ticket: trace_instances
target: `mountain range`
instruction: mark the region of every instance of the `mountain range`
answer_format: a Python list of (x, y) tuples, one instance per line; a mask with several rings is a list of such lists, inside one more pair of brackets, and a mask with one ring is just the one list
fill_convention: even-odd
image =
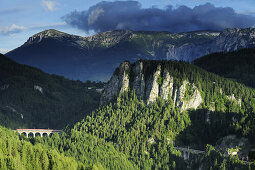
[(88, 37), (83, 37), (72, 35), (54, 30), (47, 30), (34, 35), (27, 40), (23, 45), (7, 53), (7, 56), (20, 63), (37, 67), (48, 73), (52, 73), (64, 76), (71, 79), (88, 80), (94, 80), (107, 81), (110, 77), (116, 67), (122, 62), (126, 60), (134, 62), (139, 59), (168, 60), (181, 60), (190, 62), (205, 55), (215, 52), (227, 52), (245, 48), (251, 48), (255, 47), (255, 28), (239, 29), (227, 29), (221, 32), (204, 31), (177, 33), (161, 32), (141, 31), (119, 30), (104, 32)]
[[(240, 75), (244, 75), (250, 69), (249, 75), (253, 75), (252, 65), (253, 49), (243, 49), (239, 51), (224, 53), (214, 53), (194, 61), (196, 65), (181, 61), (151, 60), (140, 60), (133, 63), (128, 61), (123, 62), (116, 68), (101, 94), (95, 88), (102, 88), (102, 83), (85, 82), (69, 80), (60, 76), (47, 74), (40, 70), (27, 65), (19, 64), (4, 56), (0, 55), (0, 109), (0, 124), (8, 128), (26, 127), (46, 128), (49, 126), (55, 128), (62, 128), (69, 124), (69, 128), (65, 128), (62, 134), (55, 134), (51, 137), (44, 137), (26, 138), (0, 126), (0, 134), (5, 137), (0, 139), (1, 148), (0, 152), (4, 157), (1, 161), (0, 168), (9, 167), (32, 167), (65, 167), (72, 169), (100, 168), (113, 169), (215, 169), (222, 167), (229, 169), (254, 169), (254, 164), (250, 162), (245, 162), (241, 160), (247, 157), (254, 142), (255, 102), (255, 90), (242, 84), (243, 79), (239, 75), (235, 77), (236, 72), (233, 63), (244, 60), (238, 66)], [(187, 160), (176, 147), (189, 148), (200, 150), (202, 154), (191, 154)], [(223, 65), (217, 65), (217, 61), (222, 58), (226, 65), (226, 72)], [(218, 74), (211, 73), (205, 70), (207, 69)], [(228, 78), (222, 77), (216, 74), (224, 75)], [(31, 158), (25, 155), (35, 155)], [(212, 63), (212, 67), (205, 66)], [(99, 99), (103, 105), (99, 106)], [(237, 155), (231, 155), (237, 151)], [(234, 56), (233, 61), (230, 56)], [(227, 74), (229, 69), (231, 74)]]
[[(106, 32), (88, 37), (82, 37), (71, 35), (54, 30), (47, 30), (33, 36), (22, 46), (10, 52), (5, 56), (0, 54), (0, 169), (132, 169), (255, 169), (252, 152), (255, 140), (255, 123), (254, 56), (255, 28), (246, 29), (227, 29), (222, 32), (202, 31), (176, 34), (165, 32), (155, 32), (120, 30)], [(61, 134), (56, 133), (47, 137), (26, 137), (6, 128), (53, 128), (64, 129)], [(54, 73), (66, 76), (72, 79), (85, 79), (110, 80), (106, 83), (97, 83), (89, 81), (71, 80), (64, 77), (49, 73)]]

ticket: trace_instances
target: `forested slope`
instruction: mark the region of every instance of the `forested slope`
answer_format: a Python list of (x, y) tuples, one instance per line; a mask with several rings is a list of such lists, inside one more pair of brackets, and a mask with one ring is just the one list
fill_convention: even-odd
[(101, 87), (104, 85), (90, 82), (84, 83), (80, 81), (72, 81), (60, 76), (52, 75), (47, 74), (38, 69), (16, 63), (4, 56), (0, 54), (0, 125), (11, 128), (63, 128), (68, 124), (74, 123), (78, 121), (91, 111), (99, 106), (99, 102), (100, 94), (94, 89), (89, 90), (88, 87), (94, 86)]
[[(105, 169), (103, 168), (112, 169), (137, 169), (135, 165), (128, 161), (124, 154), (118, 152), (114, 149), (113, 145), (95, 137), (91, 135), (79, 132), (73, 133), (71, 137), (63, 133), (60, 138), (58, 134), (55, 134), (51, 137), (47, 137), (46, 139), (48, 143), (39, 143), (35, 141), (44, 139), (40, 137), (30, 138), (30, 142), (25, 136), (20, 136), (16, 133), (3, 127), (0, 127), (0, 170), (11, 169), (17, 170), (28, 169), (52, 169), (56, 170), (63, 169), (73, 170), (80, 169)], [(64, 144), (64, 148), (56, 146), (61, 143)], [(63, 149), (68, 150), (68, 152), (63, 153)], [(64, 137), (68, 136), (68, 138)]]
[(31, 169), (71, 169), (80, 169), (85, 166), (78, 162), (74, 158), (63, 156), (65, 155), (61, 154), (56, 150), (49, 149), (45, 146), (41, 144), (32, 145), (29, 141), (20, 140), (19, 135), (14, 132), (5, 128), (0, 126), (0, 168), (1, 170), (12, 169), (16, 170)]
[(250, 48), (252, 49), (244, 49), (237, 51), (225, 53), (224, 52), (220, 53), (215, 53), (205, 56), (194, 61), (194, 64), (210, 72), (212, 72), (227, 78), (231, 78), (236, 80), (241, 83), (243, 83), (246, 85), (254, 88), (255, 86), (255, 48)]
[[(95, 136), (103, 141), (113, 143), (116, 150), (124, 154), (135, 164), (141, 169), (198, 169), (203, 167), (206, 169), (214, 168), (223, 169), (250, 169), (254, 168), (254, 164), (241, 161), (243, 155), (248, 155), (246, 148), (254, 143), (255, 121), (254, 117), (255, 105), (254, 100), (255, 92), (254, 90), (236, 82), (205, 71), (198, 67), (184, 62), (168, 61), (142, 61), (144, 68), (143, 72), (149, 81), (149, 74), (154, 73), (157, 69), (159, 64), (168, 71), (174, 78), (175, 86), (181, 86), (182, 82), (186, 80), (194, 84), (198, 87), (203, 99), (203, 103), (196, 109), (182, 110), (175, 106), (172, 99), (165, 100), (160, 97), (154, 102), (148, 105), (137, 97), (135, 90), (130, 89), (121, 93), (107, 105), (101, 107), (83, 120), (75, 125), (68, 135), (60, 136), (62, 142), (54, 143), (55, 139), (51, 138), (46, 138), (35, 141), (55, 147), (52, 148), (63, 148), (63, 153), (74, 155), (79, 151), (80, 142), (87, 138), (83, 134), (89, 134)], [(240, 155), (236, 156), (226, 155), (227, 149), (234, 149), (229, 146), (219, 149), (218, 142), (227, 135), (235, 135), (239, 138), (247, 138), (249, 143), (242, 146), (236, 145), (240, 150)], [(175, 146), (188, 147), (205, 151), (203, 155), (191, 155), (188, 161), (183, 159), (180, 152), (175, 149)], [(193, 95), (188, 86), (184, 95), (187, 100)], [(67, 141), (73, 139), (71, 143), (75, 149), (69, 149)], [(127, 73), (130, 79), (134, 78), (132, 73)], [(235, 101), (228, 96), (235, 95)], [(83, 156), (75, 158), (78, 160), (83, 160)], [(114, 74), (121, 70), (119, 68)], [(162, 83), (159, 79), (157, 82)]]
[[(172, 78), (173, 89), (179, 89), (178, 96), (180, 92), (182, 102), (186, 103), (193, 98), (195, 91), (201, 95), (202, 101), (197, 108), (182, 109), (176, 105), (177, 100), (173, 100), (172, 97), (163, 98), (159, 95), (156, 100), (149, 103), (144, 99), (137, 96), (136, 91), (142, 83), (134, 85), (133, 83), (137, 75), (133, 68), (137, 63), (124, 65), (129, 67), (124, 71), (119, 68), (114, 72), (115, 82), (122, 81), (119, 92), (111, 101), (91, 113), (86, 115), (84, 119), (73, 126), (65, 129), (62, 134), (55, 134), (50, 137), (45, 137), (27, 138), (23, 136), (14, 135), (17, 142), (25, 143), (30, 142), (31, 147), (43, 146), (51, 152), (55, 152), (62, 157), (70, 157), (69, 166), (76, 168), (94, 168), (119, 169), (197, 169), (201, 168), (208, 169), (255, 169), (253, 162), (245, 162), (239, 159), (248, 155), (249, 148), (254, 144), (255, 128), (255, 90), (244, 85), (208, 72), (196, 66), (184, 62), (170, 61), (152, 61), (140, 60), (138, 64), (142, 63), (143, 67), (139, 75), (143, 75), (145, 83), (145, 91), (150, 88), (150, 82), (156, 83), (158, 88), (164, 90), (165, 74), (166, 70)], [(247, 139), (247, 143), (243, 145), (229, 145), (222, 147), (218, 144), (223, 138), (230, 135), (237, 135), (237, 140), (243, 138)], [(206, 152), (198, 155), (191, 154), (188, 160), (183, 158), (180, 151), (176, 150), (176, 146), (180, 147), (198, 149)], [(225, 154), (227, 150), (240, 149), (237, 156)], [(5, 141), (4, 143), (11, 141), (11, 137), (0, 139)], [(8, 165), (8, 159), (3, 159), (4, 164)], [(4, 152), (3, 156), (8, 157), (8, 152)], [(18, 150), (20, 146), (15, 146), (13, 150)], [(123, 83), (123, 76), (128, 83)], [(158, 72), (159, 64), (162, 72)], [(184, 86), (184, 82), (189, 82)], [(107, 88), (111, 87), (108, 83)], [(157, 71), (159, 74), (155, 76)]]

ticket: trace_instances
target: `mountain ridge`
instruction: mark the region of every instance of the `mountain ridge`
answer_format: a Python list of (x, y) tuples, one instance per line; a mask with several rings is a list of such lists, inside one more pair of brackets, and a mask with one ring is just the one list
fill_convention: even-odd
[(129, 60), (133, 63), (139, 59), (148, 59), (159, 60), (163, 59), (172, 60), (181, 60), (189, 62), (208, 54), (221, 51), (227, 52), (249, 47), (251, 48), (255, 47), (255, 28), (249, 28), (245, 29), (227, 29), (221, 32), (200, 31), (196, 32), (176, 33), (162, 32), (142, 31), (120, 30), (109, 31), (96, 34), (92, 36), (82, 37), (68, 34), (54, 30), (47, 30), (30, 37), (28, 41), (22, 46), (7, 53), (6, 55), (18, 62), (38, 67), (47, 72), (65, 76), (72, 79), (89, 80), (102, 80), (107, 81), (111, 75), (115, 67), (125, 60)]
[(225, 52), (213, 53), (209, 55), (205, 56), (202, 57), (193, 61), (193, 65), (194, 64), (206, 70), (227, 78), (233, 79), (237, 81), (246, 85), (247, 86), (255, 88), (255, 50), (254, 48), (250, 48), (248, 49), (242, 49), (237, 51), (226, 53)]

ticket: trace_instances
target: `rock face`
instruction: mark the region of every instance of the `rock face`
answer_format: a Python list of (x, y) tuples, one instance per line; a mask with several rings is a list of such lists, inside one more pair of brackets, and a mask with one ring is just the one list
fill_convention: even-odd
[[(128, 89), (135, 90), (137, 97), (142, 100), (148, 105), (156, 101), (159, 96), (166, 101), (173, 100), (175, 106), (180, 108), (182, 112), (183, 111), (191, 108), (196, 109), (203, 101), (200, 93), (198, 89), (195, 85), (190, 83), (186, 80), (182, 82), (181, 86), (174, 84), (174, 79), (168, 71), (168, 70), (163, 68), (159, 63), (153, 72), (145, 74), (144, 71), (144, 65), (143, 61), (139, 61), (131, 65), (129, 62), (124, 62), (116, 69), (114, 74), (106, 85), (102, 95), (101, 104), (111, 100), (119, 94), (124, 92), (128, 90)], [(187, 98), (186, 93), (188, 89), (191, 94)]]
[(134, 77), (135, 77), (133, 83), (133, 89), (137, 90), (135, 91), (137, 96), (138, 96), (138, 98), (143, 100), (145, 96), (144, 97), (145, 85), (145, 78), (143, 72), (142, 73), (143, 67), (143, 63), (139, 61), (138, 61), (132, 69), (133, 69)]
[(170, 44), (167, 45), (168, 47), (166, 55), (166, 59), (169, 60), (180, 60), (184, 61), (191, 62), (196, 59), (205, 55), (209, 54), (213, 52), (211, 48), (210, 49), (211, 43), (208, 42), (204, 44), (200, 44), (186, 43), (179, 46), (174, 45)]
[(168, 100), (170, 95), (171, 97), (173, 93), (173, 76), (172, 78), (167, 70), (164, 70), (163, 76), (163, 80), (162, 85), (160, 89), (160, 97), (165, 100)]
[(242, 99), (237, 99), (234, 95), (234, 94), (230, 95), (225, 97), (229, 98), (227, 99), (234, 102), (239, 106), (241, 107), (241, 103), (242, 105), (241, 100)]
[(212, 47), (212, 51), (221, 51), (228, 52), (244, 48), (254, 48), (255, 46), (255, 28), (240, 29), (236, 28), (234, 29), (227, 29), (220, 33), (218, 37), (214, 40), (211, 49)]
[(116, 69), (114, 74), (111, 78), (108, 84), (107, 84), (103, 93), (105, 100), (112, 100), (118, 93), (122, 93), (128, 90), (129, 84), (129, 75), (130, 63), (128, 62), (123, 62), (120, 66), (120, 67)]
[(150, 77), (148, 81), (146, 83), (146, 94), (147, 104), (151, 104), (152, 102), (156, 101), (157, 97), (158, 99), (159, 93), (159, 83), (158, 83), (161, 72), (161, 67), (162, 66), (158, 65), (156, 72), (154, 72), (152, 76), (151, 74)]
[(118, 30), (103, 32), (92, 36), (86, 37), (77, 36), (68, 34), (51, 29), (36, 34), (31, 37), (20, 47), (6, 54), (9, 57), (20, 63), (37, 67), (47, 72), (65, 76), (67, 78), (83, 80), (95, 80), (108, 81), (115, 67), (125, 60), (134, 62), (140, 59), (167, 60), (181, 60), (191, 62), (198, 58), (211, 53), (224, 51), (225, 52), (236, 50), (243, 48), (251, 48), (255, 47), (255, 28), (248, 28), (246, 29), (227, 29), (221, 32), (203, 31), (178, 33), (143, 31)]
[(43, 93), (43, 88), (37, 85), (34, 85), (34, 90), (36, 90), (40, 92), (42, 95)]
[[(203, 101), (200, 93), (198, 89), (195, 85), (188, 82), (189, 81), (184, 81), (180, 88), (177, 88), (175, 92), (176, 96), (174, 101), (176, 105), (177, 106), (181, 108), (181, 110), (186, 110), (192, 108), (197, 109), (197, 108)], [(190, 86), (190, 91), (191, 89), (192, 95), (187, 99), (185, 98), (185, 94), (187, 90), (187, 86)]]

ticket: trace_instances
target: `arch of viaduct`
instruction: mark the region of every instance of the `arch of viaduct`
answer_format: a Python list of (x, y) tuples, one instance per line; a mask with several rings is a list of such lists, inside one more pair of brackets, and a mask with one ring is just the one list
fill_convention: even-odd
[(16, 129), (16, 130), (19, 134), (23, 134), (27, 137), (31, 136), (33, 137), (38, 136), (42, 137), (44, 136), (48, 136), (54, 133), (61, 133), (62, 131), (63, 130), (47, 129)]

